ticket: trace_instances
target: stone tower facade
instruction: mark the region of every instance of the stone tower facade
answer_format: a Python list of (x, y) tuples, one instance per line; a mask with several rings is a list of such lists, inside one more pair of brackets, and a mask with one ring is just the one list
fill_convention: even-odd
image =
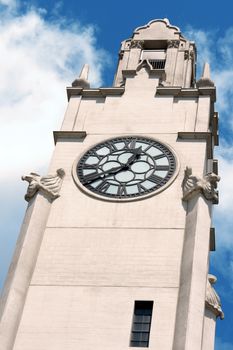
[(14, 256), (5, 285), (1, 301), (0, 350), (125, 350), (131, 347), (148, 347), (154, 350), (213, 350), (216, 318), (223, 316), (219, 298), (213, 287), (216, 278), (209, 274), (209, 252), (214, 249), (214, 230), (211, 226), (212, 205), (218, 203), (217, 182), (217, 163), (213, 155), (213, 147), (218, 144), (218, 114), (214, 111), (215, 87), (210, 78), (208, 64), (204, 66), (203, 75), (197, 82), (195, 75), (196, 50), (194, 44), (183, 37), (179, 29), (165, 20), (154, 20), (135, 30), (131, 38), (122, 42), (114, 84), (109, 88), (91, 88), (88, 79), (88, 66), (85, 65), (79, 77), (67, 88), (68, 106), (61, 130), (54, 132), (55, 148), (47, 177), (32, 173), (23, 177), (29, 184), (25, 199), (29, 202)]

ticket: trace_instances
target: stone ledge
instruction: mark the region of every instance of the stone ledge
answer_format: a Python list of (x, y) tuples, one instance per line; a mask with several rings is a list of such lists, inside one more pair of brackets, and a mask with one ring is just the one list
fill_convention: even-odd
[(53, 132), (54, 142), (56, 146), (57, 141), (62, 139), (65, 140), (73, 140), (81, 142), (84, 140), (87, 134), (85, 131), (55, 131)]
[(171, 87), (157, 87), (157, 92), (155, 92), (159, 95), (169, 95), (179, 97), (196, 97), (204, 95), (209, 96), (210, 96), (212, 102), (216, 102), (216, 88), (214, 87), (209, 87), (191, 88)]
[(125, 91), (124, 87), (113, 87), (103, 88), (89, 89), (85, 89), (77, 87), (67, 87), (67, 97), (69, 102), (70, 97), (73, 96), (95, 97), (117, 96), (121, 96), (124, 92)]

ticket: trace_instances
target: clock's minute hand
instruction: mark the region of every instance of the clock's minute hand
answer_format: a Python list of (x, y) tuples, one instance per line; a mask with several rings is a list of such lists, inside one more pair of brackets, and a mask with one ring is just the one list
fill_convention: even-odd
[(141, 146), (139, 147), (134, 149), (132, 156), (129, 158), (127, 162), (124, 166), (124, 167), (128, 168), (129, 166), (129, 165), (133, 164), (136, 159), (138, 159), (142, 151), (142, 147)]

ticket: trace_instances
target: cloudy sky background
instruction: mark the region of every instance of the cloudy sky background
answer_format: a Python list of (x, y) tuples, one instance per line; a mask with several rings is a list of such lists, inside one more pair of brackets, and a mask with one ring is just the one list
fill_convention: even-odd
[(203, 5), (201, 0), (195, 1), (195, 6), (184, 1), (166, 1), (166, 5), (149, 0), (146, 7), (142, 8), (141, 1), (129, 1), (127, 5), (123, 0), (117, 1), (118, 7), (110, 1), (89, 1), (86, 5), (79, 1), (69, 1), (69, 7), (65, 1), (32, 1), (0, 0), (0, 136), (0, 158), (1, 162), (0, 183), (1, 204), (0, 217), (0, 289), (3, 284), (11, 258), (26, 206), (23, 198), (27, 185), (20, 180), (22, 174), (35, 171), (41, 174), (46, 174), (48, 164), (53, 148), (52, 130), (59, 130), (67, 103), (65, 87), (70, 85), (80, 71), (83, 63), (90, 63), (90, 80), (92, 86), (110, 86), (113, 78), (120, 41), (130, 36), (134, 28), (145, 23), (154, 18), (168, 17), (171, 23), (179, 26), (186, 37), (196, 42), (198, 50), (198, 77), (206, 60), (211, 64), (211, 77), (216, 83), (218, 100), (216, 108), (220, 116), (220, 132), (221, 142), (215, 155), (219, 160), (219, 172), (222, 180), (219, 185), (220, 197), (220, 204), (216, 206), (214, 223), (217, 231), (217, 251), (211, 254), (211, 269), (218, 277), (216, 288), (221, 296), (226, 317), (225, 321), (218, 321), (217, 332), (216, 350), (233, 350), (233, 336), (232, 332), (233, 316), (233, 212), (232, 208), (233, 186), (233, 23), (232, 15), (233, 7), (225, 0), (221, 0), (221, 7), (217, 7), (213, 1), (207, 1)]

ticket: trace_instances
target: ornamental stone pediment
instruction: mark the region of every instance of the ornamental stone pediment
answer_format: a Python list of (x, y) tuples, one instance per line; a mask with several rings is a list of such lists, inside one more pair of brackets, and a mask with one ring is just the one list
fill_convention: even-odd
[(151, 21), (147, 24), (143, 26), (136, 28), (133, 35), (133, 39), (141, 40), (154, 38), (152, 40), (175, 39), (183, 38), (181, 34), (180, 29), (176, 26), (172, 26), (169, 21), (169, 20), (165, 18), (166, 19), (156, 19)]

